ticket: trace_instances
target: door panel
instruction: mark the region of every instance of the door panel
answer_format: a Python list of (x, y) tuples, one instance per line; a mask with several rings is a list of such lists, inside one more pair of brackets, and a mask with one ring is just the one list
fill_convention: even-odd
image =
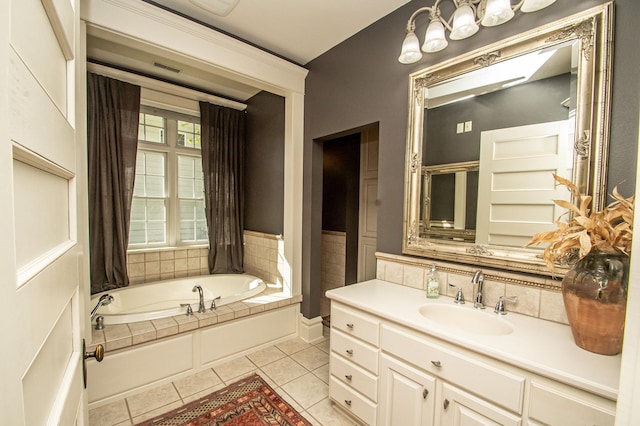
[(555, 229), (554, 221), (562, 213), (552, 200), (557, 199), (568, 199), (570, 194), (562, 187), (556, 187), (552, 173), (564, 176), (570, 175), (572, 158), (569, 143), (569, 125), (567, 120), (481, 132), (481, 139), (476, 244), (493, 244), (520, 247), (527, 243), (535, 233)]
[[(3, 279), (0, 294), (3, 305), (0, 324), (9, 324), (2, 331), (4, 351), (1, 360), (3, 395), (0, 409), (3, 424), (20, 425), (63, 424), (85, 424), (86, 407), (81, 372), (81, 345), (86, 311), (84, 303), (88, 260), (86, 253), (86, 208), (78, 208), (79, 200), (86, 200), (84, 171), (86, 139), (76, 125), (76, 93), (84, 97), (85, 89), (76, 87), (77, 68), (85, 67), (75, 61), (80, 29), (78, 0), (13, 0), (6, 4), (1, 22), (0, 72), (5, 78), (0, 79), (0, 133), (4, 139), (0, 153), (0, 178), (4, 183), (0, 192), (0, 234), (0, 268)], [(84, 111), (77, 115), (84, 124)]]
[(376, 277), (376, 260), (375, 255), (377, 244), (377, 203), (378, 181), (378, 127), (363, 131), (361, 136), (360, 169), (359, 210), (358, 245), (358, 260), (357, 281), (364, 281)]

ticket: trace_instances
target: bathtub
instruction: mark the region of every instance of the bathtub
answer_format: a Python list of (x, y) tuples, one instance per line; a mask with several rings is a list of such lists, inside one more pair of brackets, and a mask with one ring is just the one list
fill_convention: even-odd
[(221, 306), (252, 297), (264, 291), (266, 284), (259, 278), (245, 274), (215, 274), (217, 275), (196, 276), (136, 285), (100, 293), (93, 295), (91, 299), (91, 308), (97, 305), (99, 298), (106, 293), (114, 297), (112, 302), (99, 308), (96, 316), (104, 317), (104, 324), (121, 324), (169, 317), (186, 313), (186, 308), (180, 304), (190, 304), (194, 312), (198, 311), (199, 301), (198, 291), (192, 292), (194, 286), (199, 284), (202, 288), (206, 307), (210, 308), (213, 298), (221, 297), (216, 302), (216, 306)]

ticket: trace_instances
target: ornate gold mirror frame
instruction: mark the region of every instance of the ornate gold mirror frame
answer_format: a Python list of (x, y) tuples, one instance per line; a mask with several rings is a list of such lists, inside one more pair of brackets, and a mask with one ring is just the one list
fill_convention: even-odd
[[(419, 256), (544, 275), (551, 275), (541, 258), (542, 249), (531, 249), (440, 240), (420, 233), (423, 176), (422, 163), (424, 104), (424, 89), (460, 75), (518, 56), (573, 40), (577, 40), (579, 55), (578, 61), (573, 172), (573, 179), (583, 191), (593, 196), (593, 209), (600, 209), (606, 204), (606, 182), (610, 111), (611, 67), (612, 59), (612, 3), (607, 3), (441, 63), (412, 74), (409, 80), (409, 110), (405, 172), (405, 198), (403, 232), (403, 253)], [(561, 268), (555, 273), (562, 275), (565, 269)]]

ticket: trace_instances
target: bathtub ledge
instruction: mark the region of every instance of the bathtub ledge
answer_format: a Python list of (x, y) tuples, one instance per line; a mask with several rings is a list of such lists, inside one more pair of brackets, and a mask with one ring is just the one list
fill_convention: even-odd
[(240, 318), (296, 304), (302, 301), (302, 295), (288, 296), (280, 292), (274, 292), (269, 289), (264, 292), (252, 298), (217, 307), (215, 311), (208, 310), (204, 313), (194, 312), (193, 316), (180, 315), (166, 318), (123, 324), (106, 325), (103, 330), (95, 330), (92, 326), (92, 339), (86, 350), (90, 352), (95, 350), (98, 344), (103, 344), (105, 353), (149, 342), (230, 321)]

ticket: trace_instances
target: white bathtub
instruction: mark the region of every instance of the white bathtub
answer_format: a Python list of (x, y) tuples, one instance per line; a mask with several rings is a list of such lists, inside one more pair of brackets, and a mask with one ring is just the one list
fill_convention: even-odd
[(216, 306), (221, 306), (255, 296), (260, 293), (266, 288), (266, 284), (259, 278), (245, 274), (215, 274), (217, 275), (197, 276), (130, 286), (93, 295), (91, 299), (91, 309), (95, 306), (102, 295), (109, 294), (114, 298), (110, 304), (100, 307), (96, 316), (102, 316), (105, 324), (119, 324), (157, 319), (186, 313), (186, 308), (180, 305), (189, 303), (195, 313), (199, 309), (199, 300), (198, 292), (191, 291), (196, 284), (202, 286), (206, 309), (210, 308), (212, 300), (220, 296), (220, 300), (216, 300)]

